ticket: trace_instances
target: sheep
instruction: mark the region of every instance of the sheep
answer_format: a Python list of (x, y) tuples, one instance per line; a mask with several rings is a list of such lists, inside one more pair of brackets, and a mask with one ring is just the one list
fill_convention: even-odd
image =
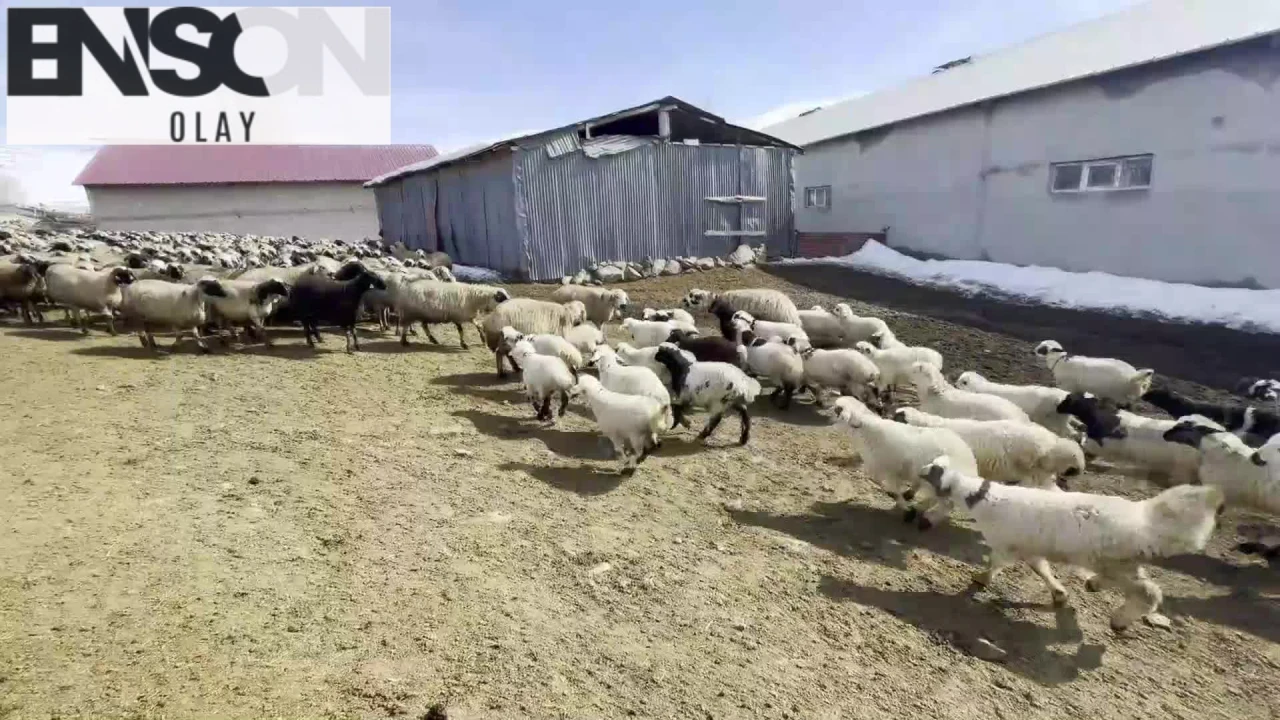
[[(671, 375), (666, 366), (656, 360), (658, 346), (643, 348), (637, 348), (625, 342), (621, 342), (616, 345), (616, 353), (620, 361), (625, 365), (646, 367), (655, 372), (667, 387), (671, 387)], [(681, 350), (690, 362), (698, 361), (697, 356), (682, 347)]]
[(1155, 388), (1145, 393), (1141, 399), (1164, 411), (1174, 418), (1192, 415), (1204, 416), (1220, 424), (1227, 430), (1233, 432), (1252, 448), (1260, 447), (1270, 438), (1280, 432), (1280, 417), (1275, 413), (1255, 408), (1197, 401), (1165, 388)]
[(701, 307), (709, 309), (716, 301), (720, 301), (735, 311), (741, 310), (750, 313), (753, 317), (768, 321), (788, 323), (798, 326), (802, 325), (800, 315), (792, 300), (780, 291), (769, 289), (752, 288), (732, 290), (717, 294), (705, 290), (697, 289), (690, 290), (682, 301), (682, 305), (690, 310)]
[(533, 406), (538, 420), (554, 422), (550, 405), (552, 396), (559, 393), (561, 400), (558, 416), (563, 417), (569, 403), (569, 392), (576, 384), (576, 377), (567, 364), (557, 356), (541, 354), (530, 340), (523, 338), (513, 344), (509, 354), (521, 368), (523, 382), (527, 395)]
[(731, 364), (742, 369), (747, 369), (747, 360), (745, 350), (736, 342), (723, 337), (704, 337), (693, 335), (679, 329), (674, 329), (666, 339), (689, 353), (698, 361), (705, 362), (723, 362)]
[(264, 346), (271, 347), (272, 343), (265, 330), (264, 321), (270, 315), (276, 304), (288, 298), (291, 289), (285, 282), (276, 278), (261, 281), (245, 280), (220, 280), (225, 296), (210, 296), (208, 300), (210, 317), (217, 320), (224, 328), (231, 328), (232, 340), (236, 339), (234, 324), (244, 325), (246, 332), (251, 331), (262, 338)]
[(431, 332), (430, 325), (436, 323), (453, 323), (458, 331), (461, 350), (469, 350), (462, 322), (475, 324), (480, 315), (492, 312), (502, 303), (510, 299), (510, 294), (504, 289), (488, 285), (444, 282), (424, 279), (415, 281), (399, 286), (393, 297), (394, 306), (401, 325), (401, 345), (408, 346), (408, 331), (414, 322), (421, 322), (428, 339), (432, 344), (440, 344)]
[(81, 311), (105, 315), (110, 335), (117, 335), (113, 313), (119, 308), (122, 298), (122, 288), (133, 282), (135, 277), (131, 270), (118, 266), (105, 268), (96, 271), (79, 268), (69, 265), (52, 265), (45, 273), (46, 295), (53, 303), (63, 305), (69, 309), (73, 326), (78, 326), (83, 334), (89, 334), (87, 316), (82, 320)]
[(622, 329), (629, 333), (638, 347), (654, 347), (668, 340), (673, 330), (679, 329), (673, 321), (649, 321), (632, 318), (626, 318), (621, 323)]
[(1133, 474), (1139, 474), (1158, 484), (1183, 484), (1195, 481), (1200, 463), (1200, 453), (1194, 448), (1164, 440), (1164, 434), (1176, 424), (1175, 420), (1150, 418), (1119, 409), (1113, 402), (1089, 393), (1071, 393), (1059, 406), (1060, 411), (1069, 413), (1081, 420), (1085, 427), (1086, 440), (1082, 443), (1086, 454), (1100, 458)]
[(601, 434), (609, 440), (616, 455), (620, 456), (623, 466), (619, 474), (626, 476), (633, 475), (637, 467), (660, 445), (659, 434), (669, 427), (663, 409), (658, 401), (646, 396), (618, 393), (605, 388), (597, 378), (583, 374), (570, 392), (570, 397), (583, 399), (591, 411)]
[(1001, 569), (1018, 560), (1026, 561), (1050, 589), (1054, 604), (1061, 607), (1069, 600), (1065, 589), (1053, 574), (1050, 561), (1086, 568), (1097, 573), (1086, 581), (1086, 590), (1095, 592), (1112, 586), (1124, 593), (1126, 602), (1110, 616), (1111, 629), (1123, 633), (1134, 621), (1157, 610), (1163, 597), (1160, 588), (1145, 575), (1144, 560), (1203, 551), (1225, 506), (1222, 491), (1214, 486), (1185, 486), (1169, 489), (1140, 502), (1120, 497), (997, 484), (955, 464), (949, 456), (933, 460), (920, 470), (920, 476), (940, 496), (961, 501), (990, 549), (987, 568), (973, 577), (978, 586), (989, 587)]
[(184, 267), (176, 263), (164, 263), (155, 260), (135, 273), (135, 280), (156, 280), (183, 281), (187, 275)]
[(44, 279), (37, 265), (26, 263), (12, 263), (0, 260), (0, 303), (13, 302), (19, 305), (25, 323), (30, 326), (36, 319), (43, 324), (44, 320), (36, 302), (43, 296), (45, 289)]
[(955, 385), (959, 389), (1002, 397), (1016, 405), (1026, 413), (1032, 421), (1048, 429), (1061, 437), (1076, 440), (1081, 439), (1081, 435), (1071, 415), (1057, 411), (1059, 406), (1069, 394), (1065, 389), (1034, 385), (1012, 385), (993, 382), (974, 371), (966, 371), (957, 378)]
[(439, 280), (443, 282), (458, 282), (456, 277), (448, 266), (441, 265), (430, 268), (430, 272)]
[(303, 274), (299, 279), (290, 296), (288, 305), (304, 329), (304, 335), (309, 347), (314, 347), (316, 341), (321, 341), (318, 325), (322, 322), (335, 324), (343, 328), (346, 341), (346, 351), (359, 350), (359, 344), (355, 329), (364, 294), (371, 288), (386, 290), (386, 284), (377, 276), (361, 266), (350, 279), (340, 280), (318, 273)]
[(600, 346), (606, 344), (605, 336), (600, 327), (588, 321), (568, 329), (562, 333), (566, 340), (573, 344), (584, 357), (588, 357)]
[(1198, 449), (1201, 457), (1196, 476), (1200, 484), (1217, 486), (1222, 490), (1228, 505), (1245, 507), (1270, 514), (1280, 514), (1280, 439), (1280, 434), (1256, 450), (1248, 446), (1237, 436), (1220, 424), (1202, 415), (1191, 414), (1180, 418), (1163, 435), (1163, 440)]
[(830, 348), (847, 346), (844, 326), (837, 317), (820, 306), (814, 306), (813, 308), (799, 311), (801, 321), (800, 325), (814, 347)]
[(977, 462), (971, 449), (960, 436), (950, 429), (907, 425), (882, 418), (857, 398), (846, 396), (835, 400), (835, 419), (846, 426), (851, 434), (855, 455), (862, 458), (865, 475), (893, 497), (896, 508), (903, 513), (904, 522), (916, 522), (919, 529), (927, 529), (949, 512), (949, 506), (938, 507), (939, 497), (917, 502), (915, 508), (908, 503), (914, 499), (921, 480), (918, 475), (922, 460), (926, 463), (941, 455), (949, 456), (958, 466), (977, 473)]
[(840, 303), (834, 306), (832, 313), (838, 320), (842, 327), (843, 336), (846, 343), (853, 344), (862, 341), (870, 341), (878, 333), (888, 333), (889, 329), (884, 320), (871, 316), (856, 316), (847, 303)]
[(1252, 400), (1271, 402), (1273, 406), (1273, 412), (1280, 416), (1280, 380), (1254, 377), (1246, 377), (1237, 382), (1235, 393)]
[(588, 365), (597, 369), (601, 383), (606, 389), (623, 394), (644, 396), (654, 399), (663, 408), (666, 428), (674, 427), (674, 418), (671, 408), (671, 398), (669, 390), (657, 373), (647, 366), (631, 366), (623, 365), (616, 352), (606, 344), (597, 348), (588, 361)]
[(1015, 404), (1001, 397), (958, 389), (946, 381), (940, 370), (931, 364), (923, 362), (915, 362), (907, 367), (904, 378), (914, 385), (921, 410), (943, 417), (956, 418), (970, 418), (978, 420), (998, 420), (1005, 419), (1030, 423), (1028, 415)]
[(644, 308), (642, 312), (642, 319), (658, 321), (676, 321), (682, 329), (694, 328), (696, 331), (696, 325), (694, 317), (687, 311), (680, 308), (662, 309)]
[(290, 267), (266, 267), (254, 268), (228, 275), (227, 279), (258, 282), (273, 278), (279, 279), (292, 286), (296, 284), (299, 279), (306, 275), (316, 275), (329, 276), (333, 274), (326, 266), (316, 263), (309, 263)]
[(568, 285), (557, 288), (550, 296), (553, 302), (563, 303), (575, 300), (583, 302), (587, 309), (587, 320), (602, 327), (616, 315), (622, 316), (629, 304), (629, 299), (625, 290), (578, 285)]
[(981, 477), (1008, 484), (1018, 484), (1025, 481), (1031, 486), (1047, 488), (1062, 486), (1067, 478), (1079, 475), (1085, 468), (1085, 458), (1080, 444), (1057, 436), (1039, 425), (1013, 420), (975, 420), (967, 418), (944, 418), (909, 407), (896, 409), (893, 418), (898, 422), (921, 427), (944, 427), (958, 434), (973, 451)]
[(138, 280), (123, 288), (120, 309), (121, 316), (141, 325), (138, 335), (141, 345), (152, 350), (159, 350), (152, 330), (158, 327), (175, 328), (179, 331), (171, 347), (175, 347), (187, 333), (192, 334), (201, 353), (210, 352), (199, 329), (206, 323), (208, 301), (213, 298), (225, 298), (227, 293), (220, 281), (208, 276), (190, 285), (155, 279)]
[(783, 342), (770, 342), (755, 335), (752, 331), (745, 329), (746, 323), (740, 319), (743, 328), (739, 334), (739, 344), (745, 351), (747, 369), (756, 376), (765, 378), (775, 386), (775, 390), (771, 397), (772, 402), (782, 409), (788, 408), (793, 394), (804, 384), (804, 362), (794, 344)]
[(800, 352), (804, 369), (804, 388), (810, 391), (818, 404), (822, 405), (821, 390), (831, 389), (845, 395), (866, 399), (881, 382), (881, 372), (871, 360), (855, 350), (808, 348)]
[(708, 311), (717, 321), (717, 325), (722, 337), (730, 340), (736, 343), (736, 330), (733, 323), (733, 319), (737, 311), (733, 308), (731, 304), (721, 299), (716, 299), (709, 306)]
[(1110, 358), (1098, 358), (1068, 354), (1058, 342), (1046, 339), (1035, 348), (1034, 353), (1041, 358), (1054, 377), (1057, 386), (1068, 391), (1090, 392), (1100, 397), (1112, 400), (1123, 408), (1129, 407), (1150, 389), (1154, 370), (1149, 368), (1139, 369), (1123, 361)]
[(721, 362), (691, 362), (683, 351), (672, 343), (663, 342), (655, 354), (655, 360), (665, 366), (672, 378), (672, 409), (676, 424), (684, 424), (683, 419), (687, 409), (703, 408), (712, 416), (698, 436), (698, 441), (706, 441), (719, 425), (726, 411), (733, 410), (739, 415), (742, 427), (738, 445), (745, 445), (749, 442), (751, 422), (748, 407), (762, 390), (760, 384), (736, 366)]
[(880, 371), (879, 388), (887, 401), (891, 397), (893, 392), (906, 378), (907, 370), (913, 362), (922, 362), (932, 365), (939, 370), (943, 370), (943, 359), (941, 354), (931, 348), (902, 346), (885, 349), (879, 348), (867, 341), (858, 341), (854, 346), (857, 351), (871, 360)]
[(802, 350), (811, 347), (811, 341), (805, 332), (799, 324), (782, 323), (758, 320), (745, 311), (736, 311), (731, 319), (735, 339), (744, 329), (748, 329), (758, 337), (767, 340), (777, 339), (793, 344), (797, 349)]
[(538, 354), (558, 357), (568, 366), (576, 382), (578, 374), (584, 366), (584, 358), (582, 353), (570, 342), (562, 336), (553, 334), (536, 334), (526, 335), (509, 326), (505, 326), (502, 330), (504, 344), (511, 349), (522, 340), (528, 341)]
[[(545, 333), (562, 335), (571, 328), (581, 324), (586, 320), (586, 306), (580, 301), (572, 301), (563, 304), (526, 298), (513, 298), (502, 303), (481, 322), (482, 334), (488, 348), (494, 352), (498, 378), (506, 378), (504, 358), (509, 359), (507, 349), (502, 346), (502, 328), (508, 326), (526, 334), (540, 334)], [(519, 366), (512, 360), (512, 369), (519, 373)]]

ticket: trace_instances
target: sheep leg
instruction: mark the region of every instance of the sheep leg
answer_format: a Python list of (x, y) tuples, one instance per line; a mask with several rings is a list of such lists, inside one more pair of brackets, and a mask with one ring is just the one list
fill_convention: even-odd
[(1116, 570), (1115, 582), (1123, 590), (1126, 600), (1124, 604), (1113, 613), (1110, 622), (1113, 631), (1118, 633), (1124, 631), (1135, 621), (1155, 611), (1162, 601), (1162, 590), (1148, 578), (1145, 569), (1140, 565), (1135, 563)]
[(433, 344), (439, 345), (439, 341), (435, 338), (431, 331), (430, 324), (423, 320), (422, 325), (425, 333), (429, 341)]
[(747, 444), (750, 437), (751, 423), (751, 419), (746, 406), (742, 404), (738, 404), (734, 408), (738, 414), (741, 422), (742, 427), (738, 445), (743, 446)]
[(203, 354), (208, 354), (210, 350), (206, 343), (201, 333), (199, 326), (196, 326), (191, 329), (191, 333), (194, 338), (200, 353)]
[(660, 443), (652, 436), (646, 438), (645, 444), (642, 451), (636, 461), (637, 466), (649, 457), (656, 448), (660, 446)]
[(1014, 562), (1015, 558), (1004, 550), (993, 547), (988, 556), (987, 568), (973, 576), (973, 583), (984, 588), (989, 588), (998, 573), (1006, 567)]
[(118, 332), (115, 325), (115, 317), (113, 312), (109, 308), (105, 310), (105, 316), (109, 334), (113, 336), (117, 336)]
[(81, 314), (79, 308), (68, 308), (66, 311), (68, 318), (68, 320), (72, 327), (80, 330), (82, 334), (88, 335), (89, 331), (86, 323), (82, 322)]
[(266, 331), (264, 326), (260, 324), (253, 325), (254, 334), (260, 337), (264, 346), (269, 348), (273, 346), (273, 342)]
[[(345, 349), (347, 353), (351, 353), (353, 350), (353, 341), (355, 337), (354, 327), (343, 327), (343, 331), (345, 343)], [(358, 350), (358, 343), (357, 348)]]
[(356, 351), (360, 351), (360, 348), (356, 325), (352, 324), (348, 329), (350, 334), (353, 346)]
[(697, 441), (706, 441), (718, 426), (723, 418), (724, 411), (723, 410), (711, 416), (706, 425), (697, 437)]
[(454, 324), (457, 329), (460, 341), (460, 345), (461, 349), (466, 350), (470, 349), (465, 339), (464, 329), (461, 323), (455, 321)]
[(625, 476), (632, 476), (635, 472), (637, 463), (634, 459), (635, 451), (629, 439), (623, 438), (617, 447), (618, 454), (620, 455), (623, 466), (620, 471), (620, 475)]
[[(306, 341), (309, 347), (314, 349), (316, 340), (318, 340), (318, 332), (308, 323), (303, 323), (304, 335)], [(313, 334), (315, 335), (315, 339), (313, 339)]]
[(567, 391), (561, 391), (561, 404), (558, 413), (558, 417), (563, 417), (565, 414), (570, 401)]
[(782, 394), (780, 405), (779, 407), (784, 410), (789, 409), (793, 395), (795, 391), (795, 387), (785, 383), (780, 390)]
[(538, 419), (545, 421), (551, 420), (552, 416), (551, 405), (552, 395), (550, 393), (543, 397), (538, 412)]
[[(496, 368), (499, 379), (506, 377), (506, 373), (503, 360), (504, 352), (500, 350), (495, 352)], [(403, 343), (403, 336), (402, 341)]]
[(1067, 605), (1068, 597), (1065, 587), (1057, 580), (1047, 559), (1043, 557), (1039, 557), (1032, 560), (1028, 563), (1034, 572), (1042, 578), (1051, 592), (1053, 606), (1058, 607), (1063, 607)]

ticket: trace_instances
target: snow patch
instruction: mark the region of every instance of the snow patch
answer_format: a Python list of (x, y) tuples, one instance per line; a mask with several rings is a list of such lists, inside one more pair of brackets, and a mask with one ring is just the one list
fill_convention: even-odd
[(920, 260), (902, 254), (874, 240), (868, 240), (861, 249), (848, 255), (836, 257), (782, 259), (780, 265), (830, 264), (845, 266), (914, 283), (953, 290), (966, 295), (1003, 295), (1019, 301), (1032, 301), (1051, 306), (1122, 314), (1153, 316), (1167, 321), (1212, 324), (1253, 332), (1280, 332), (1280, 290), (1259, 290), (1228, 288), (1213, 288), (1114, 275), (1101, 272), (1072, 272), (1040, 266), (1022, 267), (986, 261), (945, 260)]

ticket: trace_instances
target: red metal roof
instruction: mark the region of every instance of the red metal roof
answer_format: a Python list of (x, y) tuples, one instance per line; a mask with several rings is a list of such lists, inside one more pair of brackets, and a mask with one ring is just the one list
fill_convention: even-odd
[(101, 147), (73, 182), (81, 186), (143, 185), (192, 185), (246, 183), (363, 182), (402, 166), (434, 157), (438, 152), (430, 145), (331, 146), (312, 145), (124, 145)]

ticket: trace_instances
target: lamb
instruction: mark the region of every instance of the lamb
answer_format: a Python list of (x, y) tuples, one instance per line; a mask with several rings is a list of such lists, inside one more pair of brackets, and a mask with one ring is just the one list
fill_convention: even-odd
[(788, 409), (793, 394), (804, 384), (804, 361), (794, 345), (783, 342), (771, 342), (756, 336), (750, 329), (745, 329), (746, 323), (740, 319), (743, 328), (739, 334), (739, 342), (745, 353), (747, 369), (757, 377), (767, 379), (776, 387), (770, 399), (781, 409)]
[(1238, 382), (1235, 391), (1239, 395), (1252, 400), (1271, 402), (1274, 406), (1273, 411), (1280, 416), (1280, 380), (1254, 377), (1245, 377)]
[(24, 322), (29, 326), (37, 319), (43, 324), (43, 316), (36, 303), (44, 293), (45, 286), (44, 279), (36, 265), (25, 263), (12, 263), (0, 260), (0, 303), (10, 302), (17, 303), (21, 310)]
[(576, 383), (579, 371), (584, 367), (584, 361), (582, 353), (563, 336), (552, 334), (538, 334), (526, 335), (507, 325), (502, 331), (505, 345), (512, 348), (522, 340), (528, 341), (538, 354), (556, 357), (563, 361), (570, 370)]
[(1158, 484), (1171, 485), (1191, 483), (1196, 480), (1201, 458), (1196, 448), (1166, 441), (1163, 435), (1176, 424), (1175, 420), (1150, 418), (1117, 408), (1112, 402), (1088, 393), (1072, 393), (1060, 406), (1060, 410), (1071, 413), (1085, 424), (1086, 441), (1082, 444), (1086, 454), (1098, 457), (1131, 473), (1141, 475)]
[(855, 454), (863, 459), (865, 475), (894, 498), (896, 508), (903, 512), (904, 522), (916, 522), (919, 528), (927, 529), (949, 512), (949, 507), (941, 506), (937, 497), (917, 502), (915, 507), (907, 504), (914, 499), (922, 478), (918, 476), (921, 458), (926, 458), (925, 462), (942, 455), (953, 459), (956, 465), (976, 474), (977, 462), (972, 451), (960, 436), (950, 429), (912, 426), (884, 419), (856, 398), (846, 396), (835, 400), (835, 419), (847, 426), (851, 434)]
[(870, 341), (878, 333), (888, 333), (889, 329), (885, 321), (879, 318), (870, 316), (857, 316), (847, 303), (839, 303), (833, 309), (833, 315), (840, 321), (843, 331), (843, 336), (846, 343), (852, 344), (862, 341)]
[(941, 354), (931, 348), (902, 346), (885, 349), (878, 348), (868, 341), (859, 341), (854, 345), (857, 351), (871, 360), (880, 371), (879, 388), (888, 400), (895, 388), (906, 380), (908, 368), (915, 362), (923, 362), (933, 366), (939, 370), (943, 370), (943, 359)]
[(1204, 416), (1192, 414), (1181, 418), (1162, 435), (1166, 441), (1198, 449), (1202, 455), (1196, 476), (1200, 484), (1217, 486), (1222, 490), (1228, 505), (1244, 507), (1271, 514), (1280, 514), (1280, 438), (1280, 434), (1256, 450), (1250, 447), (1220, 424)]
[(1203, 416), (1220, 424), (1227, 430), (1233, 432), (1252, 448), (1260, 447), (1270, 438), (1280, 432), (1280, 417), (1275, 413), (1255, 408), (1197, 401), (1165, 388), (1155, 388), (1143, 394), (1142, 399), (1176, 418), (1193, 415)]
[(233, 325), (238, 324), (262, 338), (264, 345), (270, 347), (272, 343), (265, 330), (264, 324), (277, 303), (288, 298), (290, 290), (287, 284), (275, 277), (263, 281), (243, 280), (220, 280), (225, 296), (208, 296), (209, 316), (225, 328), (232, 328), (232, 338), (236, 337)]
[(394, 306), (401, 325), (400, 344), (408, 346), (408, 331), (414, 322), (421, 322), (428, 339), (432, 344), (440, 344), (431, 332), (430, 325), (436, 323), (453, 323), (458, 331), (461, 350), (469, 350), (462, 322), (475, 324), (480, 315), (493, 312), (500, 304), (510, 299), (510, 294), (504, 289), (488, 285), (444, 282), (424, 279), (415, 281), (399, 286), (393, 297)]
[(188, 332), (193, 335), (200, 352), (206, 353), (210, 352), (199, 329), (206, 323), (207, 312), (206, 305), (210, 299), (226, 297), (227, 292), (219, 281), (211, 277), (205, 277), (190, 285), (154, 279), (139, 280), (128, 285), (123, 289), (120, 310), (122, 317), (141, 324), (138, 336), (142, 347), (159, 350), (152, 330), (159, 327), (175, 328), (179, 330), (172, 346), (176, 346)]
[(963, 439), (973, 451), (980, 477), (1007, 484), (1018, 484), (1024, 481), (1031, 486), (1046, 488), (1061, 487), (1067, 478), (1079, 475), (1085, 468), (1085, 458), (1080, 444), (1057, 436), (1039, 425), (1013, 420), (976, 420), (965, 418), (943, 418), (908, 406), (894, 411), (894, 421), (921, 427), (942, 427), (952, 430)]
[(778, 290), (752, 288), (727, 291), (719, 294), (699, 289), (691, 289), (682, 301), (683, 306), (690, 309), (705, 307), (710, 311), (711, 307), (716, 301), (720, 301), (735, 311), (741, 310), (750, 313), (753, 317), (768, 321), (788, 323), (798, 326), (802, 325), (800, 315), (792, 300)]
[[(502, 303), (482, 321), (482, 331), (487, 347), (494, 352), (498, 377), (505, 378), (504, 358), (508, 358), (507, 348), (502, 347), (502, 328), (508, 326), (526, 334), (565, 334), (569, 329), (581, 324), (586, 320), (586, 306), (580, 301), (573, 301), (563, 304), (526, 298), (513, 298)], [(512, 360), (512, 369), (519, 372), (519, 366)]]
[(731, 319), (736, 338), (744, 329), (748, 329), (758, 337), (767, 340), (778, 339), (784, 342), (792, 343), (797, 349), (802, 350), (811, 346), (811, 341), (805, 332), (799, 324), (782, 323), (758, 320), (745, 311), (737, 311)]
[(349, 280), (340, 280), (318, 273), (303, 274), (295, 285), (288, 304), (292, 313), (302, 325), (308, 346), (314, 348), (315, 342), (321, 340), (318, 328), (320, 323), (331, 323), (343, 328), (346, 341), (346, 351), (359, 350), (359, 342), (355, 331), (363, 296), (370, 288), (385, 289), (386, 285), (379, 277), (360, 266)]
[(563, 331), (563, 335), (584, 357), (588, 357), (601, 345), (607, 344), (604, 334), (599, 327), (589, 321)]
[(522, 379), (527, 395), (533, 406), (538, 420), (554, 422), (550, 405), (552, 396), (559, 393), (561, 397), (561, 404), (558, 414), (559, 418), (564, 415), (569, 403), (569, 392), (575, 385), (576, 377), (565, 362), (558, 357), (539, 353), (532, 342), (527, 339), (521, 339), (512, 346), (509, 354), (522, 370)]
[(600, 431), (610, 442), (615, 452), (622, 460), (621, 476), (630, 476), (643, 461), (660, 445), (659, 434), (669, 427), (662, 407), (659, 402), (650, 397), (613, 392), (604, 387), (598, 379), (589, 375), (582, 375), (570, 393), (571, 397), (584, 399), (590, 409)]
[(583, 302), (586, 307), (588, 320), (602, 327), (616, 315), (621, 316), (626, 310), (629, 304), (629, 299), (625, 290), (578, 285), (567, 285), (557, 288), (551, 295), (551, 300), (559, 303), (563, 303), (575, 300)]
[(957, 388), (969, 391), (1003, 397), (1022, 409), (1032, 421), (1067, 439), (1080, 439), (1081, 435), (1070, 414), (1059, 412), (1058, 407), (1067, 397), (1069, 393), (1063, 389), (1034, 385), (1012, 385), (993, 382), (974, 371), (966, 371), (959, 376), (955, 383)]
[(175, 281), (183, 281), (186, 275), (185, 270), (181, 265), (174, 263), (165, 263), (157, 261), (153, 261), (135, 273), (135, 279), (139, 280), (148, 279)]
[(621, 323), (622, 329), (630, 334), (635, 343), (639, 347), (654, 347), (666, 341), (677, 327), (673, 321), (649, 321), (632, 318), (626, 318)]
[(1029, 423), (1030, 419), (1024, 411), (1010, 401), (998, 396), (972, 392), (956, 388), (946, 381), (939, 369), (925, 362), (916, 362), (907, 367), (904, 378), (914, 385), (921, 409), (938, 416), (952, 418), (970, 418), (978, 420), (1013, 420)]
[(89, 333), (87, 317), (82, 319), (81, 311), (106, 315), (109, 333), (113, 336), (117, 334), (113, 314), (120, 306), (122, 299), (122, 288), (133, 282), (135, 277), (132, 271), (120, 266), (104, 268), (96, 271), (78, 268), (71, 265), (52, 265), (45, 273), (46, 295), (53, 303), (63, 305), (69, 309), (73, 326), (78, 326), (85, 335)]
[(665, 366), (672, 378), (672, 410), (676, 423), (682, 424), (686, 410), (697, 408), (705, 409), (712, 416), (698, 436), (698, 441), (706, 441), (719, 425), (726, 411), (735, 410), (743, 423), (738, 445), (746, 445), (749, 441), (751, 422), (748, 407), (762, 390), (760, 384), (737, 367), (723, 362), (692, 362), (675, 344), (663, 342), (655, 354), (655, 360)]
[(1057, 386), (1068, 391), (1090, 392), (1100, 397), (1112, 400), (1123, 408), (1129, 407), (1150, 389), (1154, 370), (1149, 368), (1138, 369), (1128, 363), (1116, 359), (1069, 355), (1060, 344), (1052, 340), (1042, 341), (1033, 352), (1041, 358), (1054, 377)]
[(821, 390), (826, 389), (835, 390), (839, 393), (866, 399), (881, 382), (881, 372), (871, 360), (855, 350), (807, 348), (800, 353), (804, 366), (804, 388), (810, 391), (818, 404), (822, 405)]
[(600, 382), (606, 389), (623, 394), (645, 396), (657, 401), (664, 411), (664, 429), (674, 427), (674, 418), (671, 408), (671, 397), (667, 387), (659, 376), (649, 367), (623, 365), (614, 350), (607, 345), (602, 345), (591, 355), (588, 365), (597, 368)]
[(682, 308), (661, 309), (645, 308), (642, 312), (642, 318), (646, 320), (665, 321), (676, 321), (684, 329), (691, 327), (696, 328), (694, 317), (688, 312)]
[(1026, 561), (1050, 588), (1055, 606), (1067, 604), (1067, 591), (1053, 575), (1050, 561), (1086, 568), (1097, 573), (1086, 581), (1086, 589), (1093, 592), (1112, 586), (1124, 593), (1126, 602), (1110, 616), (1112, 630), (1122, 632), (1138, 619), (1157, 610), (1163, 598), (1160, 588), (1145, 575), (1144, 560), (1203, 551), (1214, 530), (1225, 503), (1221, 489), (1211, 486), (1179, 486), (1139, 502), (1120, 497), (997, 484), (955, 464), (950, 457), (938, 457), (919, 471), (937, 495), (962, 501), (990, 549), (987, 568), (975, 576), (974, 583), (988, 588), (1002, 568), (1018, 560)]
[(697, 361), (706, 362), (723, 362), (731, 364), (742, 369), (747, 369), (746, 353), (738, 343), (723, 337), (702, 337), (689, 334), (679, 329), (674, 329), (666, 340), (672, 343), (691, 354)]
[(827, 348), (846, 346), (844, 326), (838, 318), (820, 306), (815, 306), (810, 309), (799, 311), (801, 321), (800, 325), (814, 347)]
[[(658, 346), (643, 348), (636, 348), (627, 343), (623, 342), (616, 345), (616, 353), (619, 359), (624, 365), (647, 367), (655, 373), (667, 387), (671, 387), (671, 375), (666, 366), (656, 360)], [(681, 348), (686, 358), (691, 362), (699, 360), (693, 353)]]

